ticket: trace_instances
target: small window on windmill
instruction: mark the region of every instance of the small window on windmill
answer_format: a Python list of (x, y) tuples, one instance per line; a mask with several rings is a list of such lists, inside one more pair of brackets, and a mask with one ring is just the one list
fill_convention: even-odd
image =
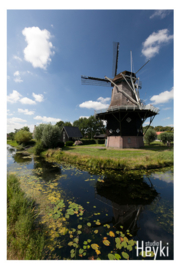
[(129, 117), (125, 120), (129, 123), (131, 122), (131, 118)]
[(126, 99), (127, 103), (129, 103), (129, 99), (127, 97)]
[(128, 138), (128, 143), (131, 143), (131, 138)]

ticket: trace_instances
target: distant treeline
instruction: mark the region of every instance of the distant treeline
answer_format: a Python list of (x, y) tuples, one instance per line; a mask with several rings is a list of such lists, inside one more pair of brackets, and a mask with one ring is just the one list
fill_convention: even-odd
[[(157, 126), (155, 127), (153, 126), (148, 127), (151, 128), (155, 130), (156, 132), (160, 131), (173, 132), (174, 132), (174, 127), (167, 126), (163, 127), (165, 126)], [(143, 131), (147, 129), (148, 126), (144, 126), (146, 127), (143, 127)]]

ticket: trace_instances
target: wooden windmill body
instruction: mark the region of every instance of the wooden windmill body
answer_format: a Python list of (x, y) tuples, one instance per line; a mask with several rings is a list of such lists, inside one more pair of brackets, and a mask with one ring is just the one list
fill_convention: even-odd
[(152, 122), (155, 116), (159, 110), (151, 105), (144, 105), (141, 101), (139, 95), (139, 89), (141, 89), (141, 84), (139, 80), (136, 76), (137, 72), (147, 64), (149, 60), (135, 73), (128, 71), (124, 71), (118, 74), (117, 73), (118, 56), (119, 48), (119, 43), (114, 43), (114, 53), (113, 76), (113, 80), (105, 76), (105, 79), (95, 78), (93, 77), (81, 76), (82, 82), (84, 84), (89, 84), (103, 86), (108, 86), (113, 87), (112, 92), (111, 98), (111, 102), (108, 108), (104, 110), (95, 111), (95, 117), (99, 119), (107, 121), (106, 131), (107, 135), (107, 141), (106, 146), (116, 148), (138, 148), (144, 146), (143, 137), (143, 130), (142, 126), (145, 120), (150, 116), (150, 122), (149, 127)]

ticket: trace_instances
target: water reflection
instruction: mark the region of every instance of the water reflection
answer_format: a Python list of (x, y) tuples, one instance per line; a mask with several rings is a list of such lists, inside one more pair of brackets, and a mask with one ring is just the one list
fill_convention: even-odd
[(55, 163), (45, 161), (43, 158), (37, 157), (35, 158), (34, 159), (34, 167), (33, 174), (37, 176), (41, 176), (44, 181), (49, 182), (47, 181), (52, 181), (52, 179), (54, 179), (61, 175), (61, 170), (60, 166)]
[(111, 221), (116, 228), (118, 229), (120, 225), (123, 225), (125, 230), (130, 230), (132, 235), (136, 235), (139, 228), (137, 224), (137, 221), (140, 215), (143, 210), (145, 205), (148, 205), (159, 198), (159, 195), (149, 178), (149, 184), (145, 182), (143, 176), (136, 176), (136, 178), (122, 177), (118, 179), (111, 176), (106, 176), (103, 183), (101, 182), (97, 182), (96, 187), (96, 198), (102, 202), (111, 205), (113, 209), (113, 214), (114, 216)]

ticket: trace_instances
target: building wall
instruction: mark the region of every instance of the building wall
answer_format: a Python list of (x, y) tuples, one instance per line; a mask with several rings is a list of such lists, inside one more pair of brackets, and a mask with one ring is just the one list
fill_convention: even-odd
[(139, 148), (144, 146), (143, 137), (143, 136), (112, 136), (108, 136), (107, 141), (107, 149), (108, 147), (117, 148)]

